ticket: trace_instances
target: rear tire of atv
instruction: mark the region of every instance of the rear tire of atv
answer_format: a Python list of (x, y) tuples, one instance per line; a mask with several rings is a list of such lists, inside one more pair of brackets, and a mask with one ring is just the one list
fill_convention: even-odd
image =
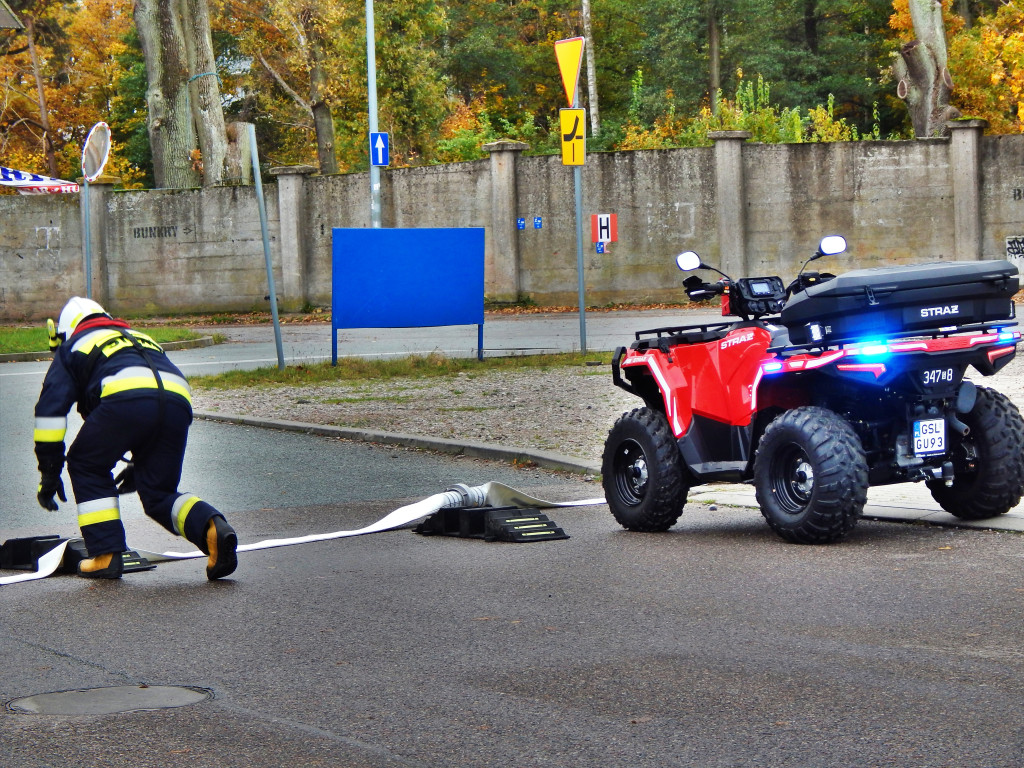
[(842, 539), (856, 526), (866, 502), (868, 483), (867, 462), (861, 442), (851, 426), (837, 414), (824, 408), (806, 406), (785, 412), (769, 424), (757, 448), (754, 465), (755, 495), (768, 525), (786, 541), (803, 544), (824, 544)]
[(927, 485), (933, 497), (945, 511), (961, 519), (978, 520), (994, 517), (1004, 514), (1017, 505), (1024, 494), (1024, 420), (1018, 410), (1006, 396), (994, 390), (978, 387), (976, 404), (970, 412), (961, 416), (962, 421), (970, 427), (970, 433), (964, 438), (957, 438), (953, 445), (954, 454), (963, 450), (963, 446), (973, 446), (976, 456), (973, 471), (965, 471), (956, 466), (958, 462), (954, 459), (955, 474), (952, 486), (947, 487), (942, 481), (928, 481)]
[(660, 532), (669, 529), (678, 519), (686, 502), (688, 487), (679, 448), (664, 416), (651, 408), (639, 408), (619, 418), (608, 434), (602, 461), (602, 482), (609, 507), (617, 522), (629, 531)]

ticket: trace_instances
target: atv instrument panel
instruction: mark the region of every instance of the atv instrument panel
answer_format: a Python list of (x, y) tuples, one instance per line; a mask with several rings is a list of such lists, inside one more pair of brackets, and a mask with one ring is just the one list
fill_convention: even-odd
[(776, 276), (765, 277), (741, 278), (735, 282), (735, 288), (731, 298), (731, 314), (767, 315), (781, 312), (786, 298), (786, 291), (781, 279)]

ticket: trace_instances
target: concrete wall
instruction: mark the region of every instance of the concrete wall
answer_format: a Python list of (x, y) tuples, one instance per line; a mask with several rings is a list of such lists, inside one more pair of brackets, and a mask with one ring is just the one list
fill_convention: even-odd
[(83, 262), (81, 256), (81, 213), (78, 197), (69, 195), (49, 196), (5, 196), (0, 196), (0, 288), (0, 318), (8, 320), (34, 316), (57, 315), (66, 299), (84, 285)]
[(981, 192), (981, 249), (985, 257), (1004, 257), (1008, 250), (1015, 250), (1024, 266), (1024, 136), (985, 137), (981, 144), (980, 158)]
[[(105, 193), (105, 221), (99, 229), (108, 237), (105, 247), (93, 250), (101, 254), (100, 270), (93, 261), (94, 299), (121, 312), (181, 312), (211, 310), (247, 310), (269, 307), (264, 251), (256, 197), (252, 187), (221, 187), (202, 190), (171, 190)], [(277, 250), (279, 222), (276, 193), (267, 196), (272, 253)], [(277, 261), (275, 283), (282, 281), (280, 260)]]
[[(824, 234), (844, 234), (851, 252), (819, 263), (829, 271), (940, 259), (1004, 258), (1018, 251), (1024, 257), (1024, 136), (982, 136), (981, 121), (960, 121), (946, 140), (779, 145), (750, 144), (743, 132), (718, 132), (711, 148), (591, 154), (582, 170), (585, 223), (584, 275), (587, 303), (680, 300), (682, 278), (673, 263), (674, 254), (690, 248), (731, 274), (794, 274)], [(253, 187), (118, 192), (99, 182), (90, 186), (93, 296), (117, 313), (267, 309), (267, 282), (256, 196)], [(578, 296), (573, 172), (556, 157), (523, 157), (524, 144), (503, 141), (488, 146), (489, 158), (478, 162), (381, 172), (384, 227), (484, 227), (486, 231), (486, 294), (501, 301), (529, 297), (541, 305), (575, 305)], [(331, 303), (331, 229), (369, 226), (370, 193), (367, 174), (320, 177), (307, 167), (273, 169), (276, 182), (265, 186), (277, 294), (284, 310)], [(84, 294), (83, 217), (77, 197), (0, 197), (0, 318), (7, 322), (53, 315), (69, 294)], [(590, 241), (590, 213), (616, 213), (619, 239), (600, 255)]]

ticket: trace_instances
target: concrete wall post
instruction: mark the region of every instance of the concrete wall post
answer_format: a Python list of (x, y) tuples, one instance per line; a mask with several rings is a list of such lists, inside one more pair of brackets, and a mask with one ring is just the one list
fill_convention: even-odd
[(485, 249), (485, 287), (488, 294), (497, 301), (516, 302), (521, 294), (519, 240), (516, 224), (518, 201), (516, 164), (519, 153), (529, 148), (527, 143), (505, 140), (500, 140), (481, 147), (490, 154), (491, 186), (491, 224)]
[(742, 148), (745, 141), (750, 138), (751, 133), (746, 131), (714, 131), (707, 135), (714, 141), (716, 204), (718, 223), (720, 269), (735, 278), (747, 276), (745, 193)]
[(280, 308), (291, 311), (301, 310), (308, 300), (306, 285), (308, 241), (303, 230), (305, 219), (305, 177), (316, 172), (315, 167), (303, 165), (271, 168), (269, 173), (277, 178), (277, 189), (280, 225), (279, 248), (282, 278), (278, 300)]
[(953, 189), (954, 258), (964, 260), (980, 260), (982, 256), (981, 187), (980, 141), (988, 121), (977, 119), (950, 121), (947, 125), (951, 132), (950, 146)]
[[(108, 242), (107, 233), (109, 223), (107, 214), (108, 206), (108, 196), (114, 186), (122, 180), (118, 177), (104, 174), (89, 184), (89, 216), (91, 247), (91, 297), (105, 307), (110, 298), (109, 279), (109, 271), (107, 261)], [(85, 296), (90, 292), (85, 284), (86, 267), (85, 269), (86, 249), (84, 240), (85, 220), (84, 195), (80, 195), (82, 215), (82, 264), (83, 286), (80, 295)], [(83, 184), (85, 179), (79, 179), (78, 184)]]

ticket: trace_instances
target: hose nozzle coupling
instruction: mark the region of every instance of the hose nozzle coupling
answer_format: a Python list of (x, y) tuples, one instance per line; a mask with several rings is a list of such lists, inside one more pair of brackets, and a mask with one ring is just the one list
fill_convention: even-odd
[(471, 487), (464, 484), (457, 484), (445, 490), (445, 493), (453, 496), (458, 495), (454, 503), (445, 507), (453, 507), (457, 506), (468, 507), (479, 507), (487, 505), (487, 499), (485, 486), (479, 486)]

